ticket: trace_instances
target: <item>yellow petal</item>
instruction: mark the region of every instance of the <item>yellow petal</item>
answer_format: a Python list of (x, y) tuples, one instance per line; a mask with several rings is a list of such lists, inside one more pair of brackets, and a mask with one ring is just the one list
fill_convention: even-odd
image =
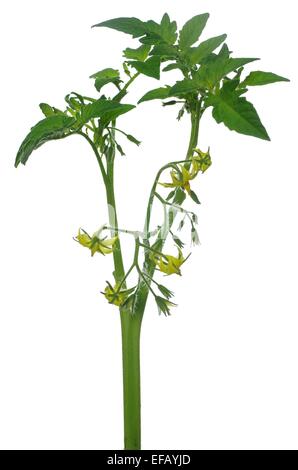
[(82, 246), (87, 247), (89, 248), (90, 246), (91, 241), (91, 237), (86, 233), (85, 232), (81, 232), (81, 229), (79, 229), (78, 234), (76, 238), (77, 240)]

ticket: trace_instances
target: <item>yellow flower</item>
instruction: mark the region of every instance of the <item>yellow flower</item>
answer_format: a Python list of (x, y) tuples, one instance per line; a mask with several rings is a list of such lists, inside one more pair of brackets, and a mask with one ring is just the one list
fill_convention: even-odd
[(193, 178), (190, 172), (182, 165), (179, 166), (179, 171), (173, 170), (170, 172), (171, 180), (172, 178), (172, 183), (158, 183), (161, 185), (165, 187), (174, 188), (180, 187), (186, 190), (189, 194), (190, 190), (190, 185), (189, 181)]
[(91, 251), (91, 257), (97, 252), (101, 253), (102, 255), (109, 254), (113, 252), (114, 245), (119, 237), (116, 236), (110, 239), (104, 238), (99, 238), (99, 232), (95, 232), (92, 237), (86, 232), (80, 228), (76, 237), (75, 240), (83, 246), (89, 248)]
[(197, 167), (197, 171), (202, 171), (203, 174), (208, 168), (209, 168), (212, 163), (209, 151), (209, 147), (207, 152), (203, 152), (199, 149), (194, 149), (194, 151), (198, 155), (193, 156), (192, 161), (193, 161), (193, 165)]
[(195, 149), (196, 155), (191, 158), (186, 164), (180, 164), (177, 170), (171, 170), (170, 174), (172, 181), (171, 183), (158, 183), (164, 187), (175, 188), (180, 187), (190, 193), (191, 190), (190, 185), (190, 181), (194, 179), (197, 175), (199, 171), (205, 172), (211, 164), (211, 160), (209, 150), (205, 153), (198, 149)]
[(117, 306), (121, 306), (132, 292), (133, 292), (135, 288), (119, 290), (118, 292), (119, 284), (120, 283), (116, 283), (114, 287), (107, 281), (107, 286), (104, 291), (103, 293), (109, 303), (111, 303)]
[(175, 274), (181, 275), (180, 267), (186, 260), (183, 256), (182, 252), (180, 248), (178, 248), (178, 255), (177, 257), (170, 255), (155, 254), (155, 253), (152, 255), (152, 259), (155, 263), (160, 271), (168, 275)]

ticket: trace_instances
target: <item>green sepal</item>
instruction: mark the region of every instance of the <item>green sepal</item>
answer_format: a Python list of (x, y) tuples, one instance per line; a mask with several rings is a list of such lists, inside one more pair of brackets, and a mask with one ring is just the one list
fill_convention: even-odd
[(200, 202), (197, 195), (196, 194), (193, 190), (192, 191), (191, 189), (189, 194), (192, 199), (196, 204), (200, 204)]

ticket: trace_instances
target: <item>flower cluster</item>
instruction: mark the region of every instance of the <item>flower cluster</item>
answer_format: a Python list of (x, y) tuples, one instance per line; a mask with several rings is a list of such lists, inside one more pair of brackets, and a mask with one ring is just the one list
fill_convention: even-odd
[(184, 164), (177, 165), (170, 173), (171, 178), (173, 182), (167, 183), (158, 183), (167, 188), (180, 188), (184, 190), (189, 194), (191, 193), (190, 181), (194, 179), (198, 175), (199, 171), (204, 172), (208, 169), (211, 164), (211, 159), (209, 151), (203, 152), (198, 149), (194, 149), (195, 154), (189, 161)]

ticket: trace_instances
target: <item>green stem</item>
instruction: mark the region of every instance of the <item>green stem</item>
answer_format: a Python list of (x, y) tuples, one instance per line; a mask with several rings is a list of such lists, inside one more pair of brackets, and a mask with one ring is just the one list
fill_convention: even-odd
[(125, 450), (137, 450), (141, 449), (141, 402), (140, 379), (140, 337), (142, 317), (138, 312), (133, 316), (122, 311), (121, 318), (122, 340), (123, 385), (124, 420), (124, 446)]
[(88, 135), (81, 131), (77, 131), (74, 133), (80, 135), (85, 138), (92, 148), (98, 162), (102, 176), (105, 186), (107, 187), (108, 182), (107, 181), (107, 177), (106, 172), (99, 153), (96, 146), (92, 140), (90, 139)]
[(138, 71), (137, 73), (132, 76), (123, 87), (119, 92), (113, 99), (113, 101), (115, 101), (120, 102), (125, 95), (127, 94), (127, 90), (128, 88), (133, 82), (140, 74)]

